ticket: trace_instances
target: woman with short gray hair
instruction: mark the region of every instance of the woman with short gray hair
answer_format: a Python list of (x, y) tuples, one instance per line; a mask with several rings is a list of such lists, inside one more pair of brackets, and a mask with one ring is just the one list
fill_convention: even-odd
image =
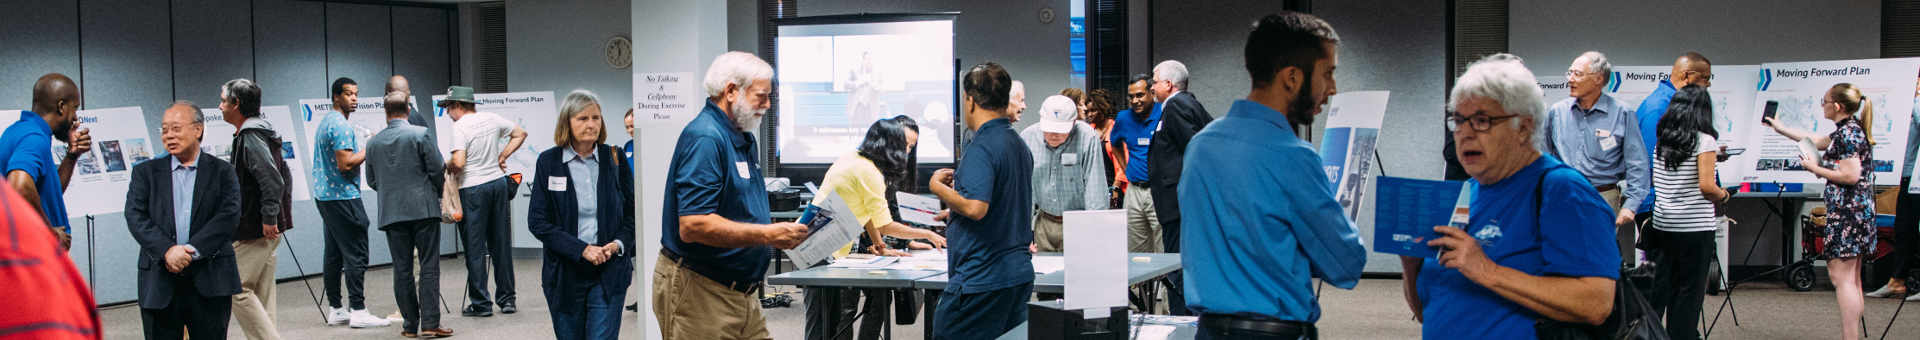
[(633, 273), (631, 258), (634, 254), (634, 214), (629, 208), (633, 197), (631, 171), (609, 145), (604, 144), (606, 135), (597, 96), (587, 90), (574, 90), (562, 100), (554, 139), (557, 145), (540, 154), (536, 163), (527, 223), (530, 232), (543, 243), (542, 287), (547, 300), (552, 302), (550, 309), (556, 339), (616, 339), (619, 332), (621, 307)]

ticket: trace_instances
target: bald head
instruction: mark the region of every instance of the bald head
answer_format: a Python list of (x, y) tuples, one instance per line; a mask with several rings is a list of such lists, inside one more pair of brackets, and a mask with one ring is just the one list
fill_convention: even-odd
[(408, 100), (409, 95), (407, 92), (393, 91), (386, 94), (383, 99), (383, 105), (385, 109), (387, 117), (391, 118), (398, 117), (402, 118), (407, 117), (410, 110), (410, 106)]
[(384, 93), (403, 92), (409, 95), (411, 94), (410, 85), (408, 81), (404, 76), (398, 75), (393, 75), (388, 80), (386, 84)]
[(1687, 52), (1677, 58), (1671, 71), (1671, 83), (1677, 88), (1693, 85), (1705, 87), (1710, 87), (1712, 78), (1711, 61), (1701, 54), (1696, 52)]
[(77, 110), (80, 105), (80, 88), (68, 77), (59, 73), (49, 73), (39, 78), (33, 87), (32, 109), (46, 121), (54, 132), (54, 137), (62, 141), (67, 141), (77, 118)]

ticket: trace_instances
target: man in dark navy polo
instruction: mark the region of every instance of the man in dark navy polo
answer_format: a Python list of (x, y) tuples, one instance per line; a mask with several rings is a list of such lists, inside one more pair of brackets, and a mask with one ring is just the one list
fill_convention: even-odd
[(795, 223), (770, 223), (769, 206), (752, 131), (770, 105), (772, 66), (757, 57), (743, 52), (730, 52), (715, 58), (706, 75), (704, 84), (710, 96), (702, 111), (684, 128), (676, 143), (664, 191), (662, 255), (655, 266), (654, 311), (664, 339), (771, 339), (755, 293), (765, 275), (773, 251), (769, 246), (790, 250), (809, 235), (806, 226)]
[(931, 191), (949, 207), (948, 252), (949, 285), (944, 291), (933, 318), (934, 339), (994, 339), (1028, 319), (1026, 302), (1030, 299), (1034, 275), (1029, 244), (1033, 243), (1031, 180), (1034, 162), (1027, 146), (1010, 126), (1009, 95), (1011, 77), (1000, 65), (989, 62), (971, 68), (962, 75), (962, 112), (968, 127), (976, 132), (958, 162), (958, 169), (942, 169), (935, 172), (930, 181)]

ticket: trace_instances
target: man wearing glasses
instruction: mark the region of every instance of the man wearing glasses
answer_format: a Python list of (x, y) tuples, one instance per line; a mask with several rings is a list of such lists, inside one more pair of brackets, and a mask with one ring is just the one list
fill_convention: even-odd
[(1635, 238), (1633, 224), (1637, 208), (1650, 191), (1648, 153), (1635, 113), (1629, 107), (1603, 92), (1611, 75), (1611, 65), (1605, 55), (1596, 51), (1588, 51), (1577, 57), (1566, 72), (1571, 96), (1549, 106), (1543, 128), (1546, 151), (1583, 174), (1615, 212), (1616, 238), (1623, 264), (1629, 266), (1635, 263), (1633, 249)]
[[(1657, 88), (1646, 97), (1635, 112), (1638, 117), (1638, 127), (1642, 133), (1641, 138), (1649, 160), (1653, 159), (1652, 153), (1656, 151), (1657, 131), (1657, 124), (1663, 117), (1677, 89), (1694, 85), (1710, 88), (1712, 75), (1710, 60), (1696, 52), (1686, 52), (1675, 60), (1669, 79), (1661, 81)], [(1648, 191), (1636, 210), (1636, 225), (1641, 224), (1651, 219), (1655, 198), (1654, 192)], [(1727, 156), (1724, 144), (1720, 153), (1723, 162)], [(1646, 170), (1651, 174), (1651, 167)]]

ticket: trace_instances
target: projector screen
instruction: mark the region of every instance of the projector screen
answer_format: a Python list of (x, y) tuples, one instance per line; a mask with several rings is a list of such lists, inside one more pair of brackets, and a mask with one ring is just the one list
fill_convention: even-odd
[(922, 16), (922, 20), (903, 20), (893, 17), (865, 19), (878, 22), (864, 22), (857, 16), (838, 20), (808, 21), (780, 24), (776, 41), (779, 112), (777, 148), (782, 164), (828, 164), (859, 147), (868, 127), (877, 120), (903, 115), (913, 118), (920, 128), (917, 157), (920, 163), (951, 163), (953, 159), (955, 82), (952, 17)]

